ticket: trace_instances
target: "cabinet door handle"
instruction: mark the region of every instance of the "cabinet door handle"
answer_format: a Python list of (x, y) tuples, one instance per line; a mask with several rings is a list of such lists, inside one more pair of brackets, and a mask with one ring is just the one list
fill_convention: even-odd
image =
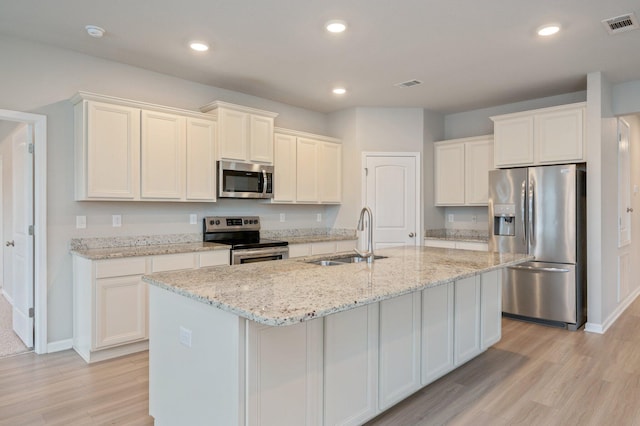
[(416, 235), (412, 232), (407, 235), (411, 238), (412, 238)]

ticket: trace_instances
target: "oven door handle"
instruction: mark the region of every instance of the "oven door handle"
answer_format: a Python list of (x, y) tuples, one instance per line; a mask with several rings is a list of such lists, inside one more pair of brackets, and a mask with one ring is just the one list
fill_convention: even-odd
[(283, 254), (289, 252), (288, 246), (281, 246), (277, 247), (268, 248), (252, 249), (247, 249), (233, 250), (233, 255), (241, 255), (242, 257), (258, 255), (267, 256), (277, 254)]

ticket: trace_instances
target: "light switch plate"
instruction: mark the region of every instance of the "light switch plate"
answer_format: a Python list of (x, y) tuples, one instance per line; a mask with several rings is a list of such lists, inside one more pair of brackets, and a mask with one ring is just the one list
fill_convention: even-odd
[(452, 223), (453, 221), (454, 223), (454, 214), (448, 214), (448, 222)]
[(285, 222), (286, 218), (285, 220), (285, 213), (280, 213), (280, 222)]
[(76, 228), (79, 229), (85, 229), (86, 227), (86, 216), (76, 216)]
[(190, 224), (192, 225), (196, 225), (197, 223), (197, 214), (190, 214)]
[(112, 226), (115, 227), (121, 227), (122, 223), (122, 219), (121, 215), (112, 215)]
[(322, 213), (317, 213), (316, 220), (317, 222), (321, 222), (322, 220)]

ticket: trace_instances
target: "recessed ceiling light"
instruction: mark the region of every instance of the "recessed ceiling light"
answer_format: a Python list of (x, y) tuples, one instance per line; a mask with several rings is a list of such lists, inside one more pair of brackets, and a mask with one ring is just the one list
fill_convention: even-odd
[(204, 52), (209, 50), (209, 46), (207, 43), (200, 41), (191, 41), (189, 45), (192, 50), (200, 52)]
[(327, 22), (325, 27), (329, 32), (336, 33), (340, 33), (345, 31), (347, 26), (345, 21), (339, 20), (332, 20)]
[(539, 27), (537, 31), (538, 35), (543, 36), (548, 36), (553, 35), (559, 32), (560, 30), (560, 26), (556, 24), (548, 24), (540, 27)]
[(333, 89), (332, 92), (337, 95), (342, 95), (346, 93), (346, 89), (342, 87), (337, 87)]
[(105, 30), (103, 28), (93, 25), (88, 25), (84, 27), (86, 28), (85, 29), (89, 35), (95, 38), (101, 38), (105, 34)]

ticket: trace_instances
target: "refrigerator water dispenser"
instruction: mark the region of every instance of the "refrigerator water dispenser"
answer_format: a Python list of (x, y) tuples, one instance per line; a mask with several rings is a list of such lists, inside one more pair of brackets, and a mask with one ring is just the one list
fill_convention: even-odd
[(494, 223), (493, 225), (494, 235), (503, 236), (515, 236), (515, 226), (516, 222), (515, 211), (515, 204), (496, 204), (494, 207)]

